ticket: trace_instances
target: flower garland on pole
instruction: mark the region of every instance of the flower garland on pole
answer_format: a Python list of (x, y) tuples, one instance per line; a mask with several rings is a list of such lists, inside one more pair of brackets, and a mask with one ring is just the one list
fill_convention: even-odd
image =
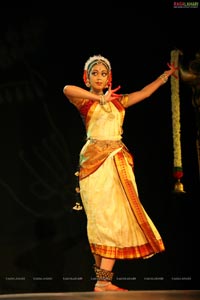
[[(183, 184), (181, 183), (181, 179), (183, 176), (182, 160), (181, 143), (181, 133), (180, 112), (180, 105), (179, 84), (179, 75), (178, 73), (176, 77), (172, 76), (171, 77), (171, 98), (172, 120), (173, 142), (173, 176), (176, 180), (174, 188), (174, 192), (184, 192)], [(178, 66), (179, 60), (179, 50), (172, 50), (171, 53), (171, 63), (177, 66)]]

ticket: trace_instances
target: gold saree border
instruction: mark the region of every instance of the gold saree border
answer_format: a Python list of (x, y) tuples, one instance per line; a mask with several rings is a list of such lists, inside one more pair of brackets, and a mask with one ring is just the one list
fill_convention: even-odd
[[(91, 252), (100, 256), (108, 258), (121, 259), (133, 259), (146, 258), (150, 257), (155, 254), (151, 246), (147, 242), (147, 244), (130, 247), (124, 247), (122, 248), (109, 246), (93, 244), (90, 244)], [(157, 240), (160, 245), (161, 248), (162, 246), (162, 240)]]
[(152, 252), (156, 253), (164, 251), (165, 249), (162, 239), (160, 240), (157, 239), (149, 223), (142, 207), (139, 199), (129, 175), (126, 165), (126, 164), (123, 151), (119, 151), (114, 157), (114, 159), (122, 185), (126, 194), (131, 207), (134, 214), (150, 246), (149, 253), (150, 255)]

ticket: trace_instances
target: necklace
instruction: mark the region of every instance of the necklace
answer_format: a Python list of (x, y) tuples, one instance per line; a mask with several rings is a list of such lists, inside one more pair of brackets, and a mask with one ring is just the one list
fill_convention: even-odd
[[(106, 104), (102, 105), (101, 106), (104, 111), (108, 113), (111, 113), (112, 111), (110, 104), (110, 103), (107, 102)], [(108, 107), (107, 108), (105, 107), (107, 104)]]
[[(107, 113), (109, 113), (109, 119), (114, 119), (115, 117), (113, 113), (112, 114), (112, 109), (110, 103), (111, 102), (106, 102), (105, 104), (101, 105), (101, 108)], [(103, 92), (101, 93), (99, 93), (99, 95), (104, 95)], [(97, 93), (94, 92), (90, 90), (92, 93), (97, 94)], [(108, 108), (105, 107), (106, 105), (107, 107)]]
[[(105, 103), (107, 104), (101, 105), (101, 106), (103, 110), (107, 113), (108, 113), (108, 119), (111, 120), (115, 118), (115, 116), (112, 112), (112, 110), (111, 106), (109, 102)], [(107, 106), (107, 107), (104, 106), (108, 105)]]

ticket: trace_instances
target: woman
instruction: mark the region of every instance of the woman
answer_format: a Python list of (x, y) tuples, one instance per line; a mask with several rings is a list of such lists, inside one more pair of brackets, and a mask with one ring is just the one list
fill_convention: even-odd
[(95, 292), (108, 291), (127, 291), (124, 289), (120, 288), (112, 283), (113, 274), (112, 270), (117, 259), (132, 259), (147, 258), (157, 253), (164, 251), (165, 249), (162, 239), (158, 231), (144, 209), (139, 199), (138, 192), (133, 169), (133, 157), (122, 141), (122, 127), (126, 108), (131, 106), (149, 97), (160, 87), (167, 81), (169, 76), (174, 75), (176, 68), (172, 65), (168, 64), (169, 69), (151, 83), (147, 85), (139, 91), (127, 94), (116, 94), (120, 87), (112, 89), (112, 72), (110, 63), (108, 59), (100, 55), (94, 55), (87, 60), (84, 67), (83, 78), (86, 86), (89, 90), (79, 87), (71, 85), (66, 85), (63, 90), (64, 94), (69, 100), (78, 110), (84, 122), (87, 136), (87, 139), (80, 153), (80, 169), (78, 174), (79, 178), (80, 194), (87, 218), (87, 232), (91, 250), (95, 261), (94, 269), (96, 274), (97, 281), (94, 288)]

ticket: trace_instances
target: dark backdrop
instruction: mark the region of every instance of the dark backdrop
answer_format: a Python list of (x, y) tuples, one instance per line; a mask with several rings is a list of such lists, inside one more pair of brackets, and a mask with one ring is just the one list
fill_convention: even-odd
[[(29, 8), (9, 7), (1, 7), (0, 54), (0, 157), (1, 161), (0, 174), (0, 293), (75, 291), (83, 291), (92, 290), (94, 274), (92, 268), (93, 262), (86, 235), (86, 220), (84, 211), (74, 211), (76, 179), (74, 175), (78, 162), (79, 151), (84, 142), (84, 130), (82, 122), (76, 110), (63, 95), (64, 84), (75, 84), (83, 87), (82, 72), (85, 61), (94, 54), (101, 54), (109, 58), (113, 71), (113, 87), (121, 84), (121, 92), (130, 92), (139, 89), (162, 73), (167, 68), (166, 64), (170, 59), (170, 51), (177, 48), (182, 50), (186, 59), (194, 59), (196, 53), (199, 49), (199, 8), (175, 8), (172, 1), (144, 2), (128, 4), (124, 2), (117, 5), (115, 2), (105, 3), (97, 3), (93, 6), (86, 3), (72, 3), (62, 7), (50, 6), (43, 8), (31, 4)], [(135, 170), (141, 201), (161, 233), (166, 246), (166, 251), (148, 260), (130, 261), (117, 261), (115, 268), (117, 283), (130, 289), (198, 289), (198, 268), (199, 258), (197, 247), (197, 201), (199, 201), (199, 179), (196, 146), (196, 126), (192, 101), (192, 90), (182, 82), (180, 83), (181, 105), (181, 133), (184, 176), (182, 180), (186, 193), (177, 194), (173, 193), (174, 181), (172, 174), (173, 164), (173, 156), (170, 91), (170, 81), (147, 100), (127, 110), (124, 126), (124, 141), (135, 157)]]

